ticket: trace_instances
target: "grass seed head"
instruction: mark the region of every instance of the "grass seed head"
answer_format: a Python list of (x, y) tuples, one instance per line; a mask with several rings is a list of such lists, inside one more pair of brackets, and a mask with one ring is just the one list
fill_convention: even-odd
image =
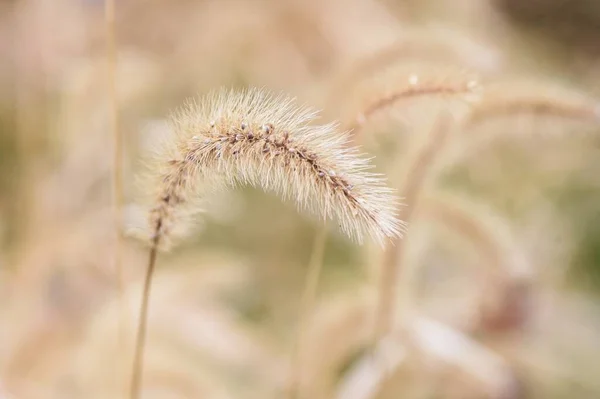
[(281, 95), (273, 95), (263, 90), (250, 89), (241, 91), (223, 90), (214, 92), (199, 101), (189, 101), (171, 115), (172, 134), (165, 141), (151, 164), (153, 199), (149, 222), (150, 238), (163, 246), (168, 244), (179, 223), (186, 224), (191, 215), (195, 214), (207, 188), (248, 184), (293, 200), (299, 207), (326, 218), (335, 218), (344, 232), (360, 243), (367, 234), (380, 242), (400, 234), (403, 226), (396, 218), (397, 200), (381, 176), (370, 172), (371, 162), (359, 154), (357, 149), (348, 146), (348, 136), (338, 131), (336, 124), (314, 125), (317, 114), (314, 110), (296, 105), (294, 99)]

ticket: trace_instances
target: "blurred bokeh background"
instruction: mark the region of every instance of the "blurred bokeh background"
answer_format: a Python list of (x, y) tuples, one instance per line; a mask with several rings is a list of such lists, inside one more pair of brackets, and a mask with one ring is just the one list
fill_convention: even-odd
[[(116, 0), (117, 62), (107, 62), (105, 7), (102, 0), (13, 0), (0, 3), (0, 399), (125, 398), (147, 247), (125, 235), (122, 252), (124, 286), (121, 297), (114, 262), (112, 99), (117, 98), (123, 150), (123, 231), (138, 219), (136, 176), (142, 158), (166, 130), (168, 113), (186, 99), (217, 88), (257, 86), (290, 94), (323, 110), (323, 121), (339, 120), (344, 127), (361, 120), (359, 143), (402, 195), (413, 160), (441, 139), (431, 124), (442, 114), (452, 114), (452, 127), (420, 186), (419, 195), (410, 201), (410, 226), (402, 244), (394, 331), (380, 343), (371, 340), (383, 250), (371, 242), (359, 247), (333, 228), (329, 234), (316, 307), (310, 318), (300, 387), (305, 399), (421, 398), (600, 398), (600, 110), (595, 99), (600, 97), (600, 2), (587, 0)], [(286, 396), (293, 343), (297, 336), (300, 299), (318, 221), (297, 212), (294, 205), (252, 187), (221, 193), (187, 242), (160, 257), (152, 293), (143, 398), (281, 398)], [(476, 96), (424, 96), (403, 99), (364, 122), (361, 112), (385, 93), (416, 83), (443, 85), (464, 81), (477, 85)], [(109, 68), (115, 67), (116, 96), (110, 96)]]

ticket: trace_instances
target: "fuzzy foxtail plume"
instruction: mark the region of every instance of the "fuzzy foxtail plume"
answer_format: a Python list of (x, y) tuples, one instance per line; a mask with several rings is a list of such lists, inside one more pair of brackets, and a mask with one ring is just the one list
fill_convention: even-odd
[(141, 393), (145, 343), (151, 283), (159, 246), (167, 246), (198, 209), (199, 189), (217, 182), (233, 185), (243, 183), (250, 184), (295, 200), (300, 208), (307, 208), (325, 218), (336, 218), (344, 232), (360, 242), (366, 233), (382, 243), (388, 237), (400, 236), (402, 226), (396, 216), (397, 202), (381, 176), (368, 172), (369, 161), (360, 157), (356, 149), (347, 146), (348, 138), (337, 131), (335, 125), (310, 125), (317, 115), (314, 111), (296, 106), (291, 99), (281, 96), (274, 96), (260, 90), (253, 89), (240, 92), (223, 90), (210, 95), (199, 103), (189, 102), (171, 116), (173, 136), (166, 139), (156, 159), (150, 164), (153, 175), (148, 183), (154, 189), (149, 222), (151, 245), (147, 270), (143, 288), (129, 399), (139, 399)]
[(196, 189), (208, 181), (221, 180), (229, 185), (249, 184), (294, 200), (300, 208), (309, 210), (325, 218), (336, 218), (344, 232), (360, 242), (366, 234), (382, 243), (386, 238), (400, 235), (403, 225), (396, 218), (397, 201), (381, 177), (368, 171), (371, 167), (368, 159), (359, 156), (357, 149), (348, 147), (347, 136), (337, 131), (335, 124), (311, 125), (318, 113), (310, 109), (297, 106), (292, 99), (282, 96), (275, 96), (257, 88), (243, 91), (220, 90), (196, 102), (190, 101), (171, 116), (173, 136), (169, 138), (152, 164), (155, 179), (151, 186), (156, 187), (150, 221), (153, 240), (167, 245), (180, 224), (185, 224), (190, 215), (197, 210), (199, 196)]

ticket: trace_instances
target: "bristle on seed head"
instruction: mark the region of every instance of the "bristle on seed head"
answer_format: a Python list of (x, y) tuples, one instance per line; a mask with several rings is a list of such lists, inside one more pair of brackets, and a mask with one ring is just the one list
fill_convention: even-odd
[(314, 110), (296, 105), (293, 99), (280, 95), (273, 95), (259, 88), (240, 91), (226, 90), (216, 91), (197, 101), (189, 101), (171, 115), (172, 134), (162, 146), (156, 159), (151, 164), (155, 192), (149, 221), (150, 235), (156, 245), (167, 246), (180, 223), (184, 224), (197, 207), (199, 198), (198, 189), (224, 183), (228, 185), (249, 184), (294, 200), (301, 209), (306, 209), (324, 218), (336, 218), (342, 231), (360, 243), (367, 234), (382, 243), (386, 238), (401, 235), (403, 224), (396, 218), (397, 200), (381, 176), (370, 172), (370, 161), (359, 155), (357, 149), (348, 146), (348, 136), (338, 131), (336, 124), (314, 125), (317, 114)]

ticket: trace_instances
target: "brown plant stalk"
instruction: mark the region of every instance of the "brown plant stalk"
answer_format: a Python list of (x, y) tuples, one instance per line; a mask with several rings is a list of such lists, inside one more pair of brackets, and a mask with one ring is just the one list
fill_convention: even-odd
[(140, 398), (140, 393), (142, 380), (144, 353), (147, 325), (147, 316), (149, 305), (152, 278), (154, 274), (158, 249), (158, 235), (150, 247), (149, 258), (146, 273), (142, 290), (142, 301), (140, 307), (139, 319), (135, 345), (133, 365), (133, 371), (130, 389), (130, 399)]
[(454, 95), (467, 94), (473, 90), (473, 83), (455, 85), (446, 85), (440, 84), (438, 85), (410, 86), (388, 94), (375, 100), (367, 105), (362, 112), (359, 113), (356, 119), (348, 126), (349, 130), (355, 131), (374, 115), (379, 112), (383, 112), (392, 107), (401, 101), (416, 97)]
[(250, 90), (239, 92), (223, 90), (210, 95), (199, 103), (190, 102), (170, 117), (173, 134), (166, 139), (155, 159), (150, 165), (149, 189), (154, 191), (148, 227), (151, 248), (141, 307), (131, 392), (132, 399), (139, 397), (141, 381), (148, 301), (158, 249), (169, 245), (178, 234), (178, 225), (189, 223), (192, 215), (198, 211), (199, 188), (225, 183), (230, 186), (244, 183), (256, 186), (294, 200), (300, 208), (311, 210), (326, 219), (336, 217), (342, 231), (360, 242), (366, 234), (382, 243), (389, 237), (399, 236), (403, 225), (396, 217), (396, 199), (381, 177), (367, 171), (370, 167), (369, 161), (359, 156), (357, 150), (347, 146), (347, 136), (337, 132), (334, 125), (311, 125), (316, 116), (315, 111), (297, 106), (291, 99), (281, 96), (274, 96), (260, 90)]
[(344, 126), (348, 130), (352, 131), (356, 140), (360, 140), (361, 128), (368, 122), (378, 115), (395, 110), (402, 104), (406, 104), (409, 100), (415, 100), (420, 98), (429, 99), (439, 99), (450, 98), (465, 101), (471, 100), (473, 95), (480, 91), (480, 84), (476, 77), (462, 70), (434, 67), (430, 65), (416, 64), (398, 70), (382, 71), (381, 76), (372, 81), (361, 84), (357, 87), (352, 98), (355, 104), (350, 105), (349, 117), (345, 118), (346, 122)]
[[(437, 74), (443, 75), (447, 73), (449, 67), (454, 68), (463, 66), (481, 71), (486, 71), (496, 68), (499, 61), (497, 54), (466, 37), (457, 34), (452, 30), (423, 29), (410, 29), (390, 45), (380, 48), (354, 62), (351, 67), (340, 71), (334, 78), (329, 91), (327, 105), (333, 106), (349, 95), (348, 88), (354, 88), (357, 82), (362, 82), (390, 71), (401, 70), (412, 64), (414, 73), (425, 74), (432, 78)], [(389, 86), (390, 80), (386, 78), (386, 85)], [(447, 85), (449, 83), (440, 81), (439, 83)]]

